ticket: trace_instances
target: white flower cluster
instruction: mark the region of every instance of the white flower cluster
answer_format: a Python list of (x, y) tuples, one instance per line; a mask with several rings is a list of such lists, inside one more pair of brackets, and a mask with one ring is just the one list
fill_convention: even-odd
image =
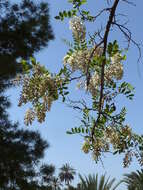
[[(72, 55), (68, 55), (68, 54), (64, 57), (63, 62), (64, 65), (68, 65), (71, 67), (72, 71), (76, 71), (78, 70), (85, 74), (88, 66), (93, 48), (89, 49), (83, 50), (78, 50), (73, 52)], [(106, 64), (105, 67), (104, 75), (105, 79), (105, 83), (106, 81), (107, 83), (113, 81), (114, 79), (119, 80), (121, 80), (123, 76), (123, 66), (121, 62), (122, 58), (122, 55), (118, 53), (117, 53), (112, 57), (110, 59), (110, 63)], [(101, 79), (100, 74), (96, 71), (92, 74), (91, 75), (90, 82), (88, 86), (88, 89), (93, 96), (96, 96), (99, 90)], [(80, 81), (77, 85), (77, 86), (79, 89), (83, 88), (87, 90), (86, 81)], [(102, 54), (102, 48), (100, 48), (98, 47), (94, 53), (93, 57), (100, 57)]]
[(80, 70), (83, 71), (85, 70), (87, 63), (89, 60), (89, 56), (90, 58), (91, 51), (87, 50), (77, 50), (79, 51), (75, 51), (71, 56), (67, 55), (64, 57), (63, 61), (64, 65), (68, 65), (67, 64), (71, 67), (72, 71)]
[(111, 57), (111, 60), (112, 64), (120, 63), (122, 59), (122, 55), (119, 53), (115, 53), (117, 54), (113, 54), (115, 55)]
[(108, 68), (108, 65), (105, 69), (105, 78), (108, 80), (112, 80), (114, 78), (117, 80), (121, 80), (123, 76), (123, 66), (121, 62), (122, 58), (122, 55), (120, 53), (116, 53), (112, 58), (111, 56), (111, 65), (110, 63)]
[[(88, 89), (92, 95), (93, 96), (97, 95), (98, 93), (101, 80), (98, 73), (96, 72), (95, 71), (90, 80), (90, 82), (88, 88)], [(87, 90), (87, 87), (86, 88)]]
[(21, 104), (26, 104), (27, 102), (31, 102), (33, 107), (33, 109), (30, 109), (26, 112), (25, 117), (25, 124), (27, 125), (31, 124), (33, 120), (34, 120), (36, 116), (39, 122), (43, 122), (45, 120), (46, 112), (50, 110), (51, 106), (53, 101), (57, 99), (58, 95), (57, 83), (61, 84), (60, 83), (60, 80), (61, 79), (52, 77), (48, 72), (44, 72), (43, 70), (44, 68), (38, 64), (33, 67), (33, 71), (32, 75), (29, 74), (24, 77), (23, 80), (23, 87), (20, 98), (19, 102), (19, 106), (23, 105)]
[[(95, 161), (98, 161), (100, 156), (102, 152), (108, 152), (110, 149), (112, 144), (112, 149), (117, 151), (120, 146), (123, 150), (124, 152), (126, 149), (126, 142), (130, 142), (132, 134), (131, 129), (129, 126), (125, 126), (118, 131), (112, 126), (113, 127), (108, 127), (104, 130), (102, 138), (96, 138), (94, 144), (91, 143), (91, 140), (87, 139), (85, 141), (82, 147), (83, 152), (87, 154), (88, 153), (92, 150), (92, 156)], [(121, 142), (121, 135), (124, 134), (124, 137)], [(123, 164), (126, 164), (125, 166), (129, 164), (127, 159), (127, 163), (126, 162)]]
[(25, 125), (29, 125), (30, 124), (31, 125), (35, 118), (35, 113), (32, 109), (28, 109), (25, 114), (24, 121)]
[(86, 34), (86, 30), (85, 26), (80, 17), (75, 16), (69, 21), (70, 29), (71, 29), (73, 34), (75, 38), (80, 40), (84, 39)]
[[(91, 54), (92, 54), (93, 48), (89, 48), (91, 49), (79, 50), (75, 51), (71, 54), (73, 55), (68, 55), (68, 54), (64, 57), (63, 62), (64, 65), (69, 65), (71, 67), (72, 71), (81, 70), (79, 71), (85, 72), (89, 63)], [(102, 49), (101, 48), (97, 48), (96, 51), (95, 51), (93, 56), (101, 56), (102, 52)]]
[(111, 63), (105, 70), (105, 79), (108, 81), (110, 81), (114, 79), (119, 80), (121, 80), (123, 76), (123, 67), (122, 63), (113, 63), (115, 64)]
[[(123, 66), (121, 62), (122, 58), (123, 57), (119, 54), (115, 54), (112, 58), (111, 56), (111, 63), (106, 65), (105, 66), (104, 76), (106, 84), (107, 83), (113, 81), (114, 79), (119, 80), (121, 80), (123, 76)], [(101, 79), (98, 73), (96, 71), (92, 76), (90, 80), (89, 86), (88, 88), (92, 95), (95, 96), (98, 92), (99, 87), (101, 82)]]

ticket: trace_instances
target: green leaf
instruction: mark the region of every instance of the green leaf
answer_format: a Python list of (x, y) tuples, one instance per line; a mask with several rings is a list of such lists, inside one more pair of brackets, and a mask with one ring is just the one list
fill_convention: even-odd
[(59, 12), (59, 16), (62, 17), (63, 17), (63, 13), (61, 12)]
[(85, 132), (84, 128), (81, 129), (82, 133), (86, 133)]
[(29, 73), (30, 69), (32, 68), (29, 63), (25, 60), (21, 60), (21, 61), (23, 72), (28, 73)]
[(65, 98), (64, 95), (62, 101), (65, 102)]
[(89, 13), (89, 11), (86, 11), (82, 10), (82, 14), (84, 15), (88, 15)]
[(81, 128), (79, 126), (78, 131), (78, 133), (81, 133)]
[(118, 153), (118, 149), (117, 151), (114, 151), (113, 154), (114, 155)]
[(64, 95), (68, 95), (70, 93), (68, 92), (64, 92)]
[(68, 11), (68, 16), (70, 19), (72, 15), (71, 11)]
[(87, 3), (87, 0), (81, 0), (81, 3), (82, 5)]
[(71, 129), (72, 133), (76, 133), (75, 132), (74, 128)]
[(89, 131), (90, 130), (86, 128), (86, 131), (84, 132), (88, 133)]
[(66, 131), (66, 133), (70, 135), (73, 134), (71, 131)]
[(55, 16), (54, 18), (58, 20), (60, 20), (60, 16)]
[(36, 63), (36, 59), (32, 57), (30, 57), (30, 60), (33, 65), (37, 64)]
[(63, 14), (66, 18), (67, 17), (67, 13), (64, 9)]
[(86, 125), (86, 121), (82, 119), (81, 122), (85, 125)]
[(127, 58), (127, 56), (125, 54), (122, 58), (122, 60), (126, 60)]
[(78, 130), (77, 127), (74, 128), (76, 134), (77, 132), (78, 134)]

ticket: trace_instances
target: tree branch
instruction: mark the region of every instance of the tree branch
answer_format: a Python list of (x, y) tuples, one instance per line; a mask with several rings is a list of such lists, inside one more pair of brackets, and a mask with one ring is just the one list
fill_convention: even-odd
[(98, 123), (100, 119), (102, 107), (103, 94), (104, 88), (104, 70), (106, 62), (106, 52), (107, 48), (108, 38), (110, 30), (115, 14), (118, 4), (120, 0), (115, 0), (110, 12), (109, 18), (107, 23), (103, 39), (104, 46), (103, 47), (103, 52), (102, 56), (104, 56), (105, 58), (103, 62), (102, 61), (101, 76), (101, 83), (100, 94), (99, 105), (98, 116), (94, 126), (92, 130), (92, 139), (94, 142), (94, 134), (95, 128)]

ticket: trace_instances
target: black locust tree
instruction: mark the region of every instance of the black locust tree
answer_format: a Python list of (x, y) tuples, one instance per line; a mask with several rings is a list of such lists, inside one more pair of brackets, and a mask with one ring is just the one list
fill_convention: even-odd
[[(139, 53), (139, 60), (141, 55), (141, 46), (132, 38), (132, 33), (127, 26), (127, 18), (120, 11), (120, 5), (124, 6), (125, 5), (134, 6), (133, 2), (126, 0), (116, 0), (112, 1), (108, 0), (103, 1), (104, 7), (99, 10), (94, 14), (87, 8), (88, 2), (87, 0), (69, 0), (68, 2), (72, 5), (72, 9), (60, 11), (58, 16), (54, 17), (58, 20), (64, 21), (64, 19), (69, 18), (70, 29), (72, 30), (73, 42), (65, 41), (70, 46), (63, 60), (63, 66), (59, 73), (53, 74), (43, 66), (36, 62), (34, 58), (31, 59), (31, 64), (32, 70), (25, 69), (25, 73), (17, 82), (21, 83), (23, 87), (20, 97), (19, 106), (31, 102), (31, 108), (25, 113), (25, 124), (31, 124), (33, 120), (37, 117), (39, 122), (43, 122), (47, 111), (50, 111), (51, 106), (54, 101), (60, 99), (72, 108), (81, 112), (82, 113), (81, 124), (79, 127), (74, 127), (66, 133), (70, 134), (81, 134), (84, 139), (84, 143), (81, 149), (86, 153), (91, 152), (93, 157), (96, 162), (101, 161), (105, 153), (120, 154), (124, 154), (123, 164), (126, 168), (131, 162), (134, 155), (142, 166), (143, 162), (142, 152), (143, 142), (143, 136), (134, 133), (130, 125), (126, 124), (126, 107), (122, 107), (120, 111), (115, 101), (118, 97), (125, 96), (127, 99), (132, 100), (134, 95), (134, 87), (126, 81), (123, 81), (124, 63), (126, 59), (126, 54), (130, 47), (130, 45), (136, 46)], [(71, 99), (69, 96), (70, 90), (69, 86), (73, 81), (77, 83), (77, 88), (86, 94), (84, 99)], [(117, 31), (127, 41), (127, 46), (121, 48), (120, 41), (116, 40), (112, 40), (112, 34)], [(89, 33), (85, 23), (89, 23), (95, 28), (94, 33)], [(101, 27), (97, 28), (96, 23), (99, 19), (99, 23), (103, 18), (105, 19)], [(29, 63), (23, 60), (24, 61), (21, 62), (24, 68)], [(94, 2), (92, 6), (96, 6), (98, 2)]]

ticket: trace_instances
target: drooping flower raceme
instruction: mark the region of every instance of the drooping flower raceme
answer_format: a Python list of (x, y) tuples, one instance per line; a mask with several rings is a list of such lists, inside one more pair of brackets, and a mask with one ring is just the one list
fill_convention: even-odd
[(87, 64), (88, 61), (90, 56), (91, 52), (90, 50), (80, 50), (73, 52), (72, 55), (68, 56), (70, 55), (66, 55), (63, 60), (64, 65), (69, 65), (71, 67), (72, 71), (80, 70), (80, 71), (84, 72), (86, 68)]
[(70, 25), (70, 29), (71, 29), (75, 39), (80, 40), (84, 39), (86, 34), (86, 29), (84, 24), (80, 17), (75, 16), (70, 20), (69, 25)]
[[(89, 153), (90, 150), (93, 150), (92, 155), (92, 156), (95, 161), (98, 161), (99, 157), (100, 157), (102, 152), (108, 152), (110, 149), (110, 144), (112, 144), (112, 148), (117, 149), (120, 145), (124, 150), (126, 147), (126, 141), (131, 141), (131, 134), (132, 132), (129, 126), (127, 125), (122, 128), (121, 128), (117, 131), (114, 127), (110, 127), (110, 126), (105, 128), (104, 132), (102, 133), (102, 137), (97, 137), (94, 142), (94, 143), (92, 142), (88, 139), (87, 138), (83, 144), (82, 149), (84, 153)], [(126, 167), (126, 162), (128, 162), (128, 160), (124, 163), (124, 167)], [(121, 139), (121, 136), (124, 135), (124, 139)]]
[(107, 78), (111, 78), (111, 77), (116, 79), (117, 80), (121, 80), (123, 76), (123, 66), (121, 62), (123, 58), (121, 54), (119, 53), (115, 53), (117, 54), (113, 54), (115, 55), (111, 57), (111, 64), (107, 68), (105, 72), (105, 74)]
[(31, 109), (28, 109), (25, 114), (24, 121), (25, 125), (29, 125), (30, 124), (31, 125), (34, 120), (36, 115), (35, 116), (35, 112)]
[(32, 122), (36, 116), (39, 122), (43, 122), (45, 120), (46, 112), (51, 110), (50, 109), (53, 101), (55, 101), (58, 97), (58, 87), (56, 86), (60, 85), (61, 81), (60, 82), (61, 78), (56, 77), (49, 75), (51, 74), (47, 72), (44, 67), (39, 65), (40, 64), (34, 64), (32, 70), (32, 76), (30, 73), (25, 75), (22, 80), (21, 82), (23, 83), (23, 87), (20, 98), (19, 102), (19, 106), (23, 105), (21, 104), (26, 104), (27, 102), (31, 102), (33, 108), (28, 109), (25, 115), (25, 119), (24, 120), (26, 125), (32, 124)]
[(123, 67), (122, 63), (111, 63), (105, 70), (105, 80), (110, 81), (114, 79), (119, 80), (121, 80), (123, 76)]
[[(91, 49), (82, 49), (75, 51), (70, 55), (67, 54), (63, 59), (63, 63), (65, 66), (68, 65), (71, 67), (72, 71), (74, 71), (78, 70), (84, 72), (82, 73), (86, 72), (86, 70), (88, 66), (90, 61), (90, 57), (92, 53), (93, 49), (94, 48), (89, 48)], [(93, 55), (94, 57), (96, 56), (98, 56), (96, 57), (101, 56), (102, 52), (102, 48), (97, 48)]]

